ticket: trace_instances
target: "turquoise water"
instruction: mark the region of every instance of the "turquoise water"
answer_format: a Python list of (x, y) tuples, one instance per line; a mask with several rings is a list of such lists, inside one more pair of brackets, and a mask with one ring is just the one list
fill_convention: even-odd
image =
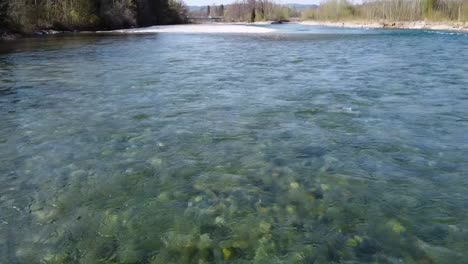
[(468, 263), (468, 35), (447, 32), (324, 28), (293, 25), (278, 25), (279, 32), (263, 35), (221, 34), (158, 34), (118, 36), (75, 35), (0, 43), (0, 263), (440, 263)]

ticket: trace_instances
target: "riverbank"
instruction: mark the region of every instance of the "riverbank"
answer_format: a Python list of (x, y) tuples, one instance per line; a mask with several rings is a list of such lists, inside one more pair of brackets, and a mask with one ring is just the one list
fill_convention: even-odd
[(324, 26), (338, 27), (359, 28), (383, 28), (406, 29), (425, 29), (434, 30), (451, 31), (468, 32), (468, 23), (464, 22), (443, 22), (421, 21), (402, 21), (398, 22), (380, 21), (339, 21), (341, 22), (333, 21), (303, 21), (298, 23), (303, 25)]
[(8, 41), (13, 40), (24, 37), (33, 37), (42, 36), (55, 35), (67, 33), (71, 33), (74, 31), (62, 31), (52, 30), (48, 29), (50, 30), (38, 30), (32, 33), (27, 33), (29, 34), (23, 33), (14, 33), (10, 31), (5, 31), (0, 30), (0, 40)]
[(3, 30), (0, 29), (0, 41), (3, 40), (13, 40), (19, 37), (20, 37), (20, 35), (11, 33), (7, 31)]
[[(205, 24), (193, 24), (173, 25), (155, 26), (139, 28), (135, 28), (103, 31), (80, 31), (77, 33), (92, 34), (137, 34), (160, 33), (239, 33), (256, 34), (271, 33), (277, 31), (276, 29), (257, 26), (254, 25), (260, 25), (277, 24), (271, 20), (264, 22), (257, 22), (249, 24), (241, 23), (227, 23)], [(383, 28), (406, 29), (424, 29), (448, 31), (468, 32), (468, 23), (456, 22), (428, 22), (424, 21), (404, 22), (380, 22), (358, 21), (345, 21), (341, 22), (331, 21), (303, 21), (297, 23), (302, 25), (340, 27), (355, 28)], [(71, 33), (66, 31), (44, 30), (40, 30), (26, 36), (44, 36)], [(8, 33), (0, 31), (0, 40), (13, 40), (22, 37), (26, 35)]]
[(27, 36), (43, 36), (72, 33), (93, 34), (138, 34), (161, 33), (182, 33), (186, 34), (191, 33), (231, 33), (254, 34), (259, 34), (275, 32), (277, 30), (269, 28), (250, 26), (244, 24), (226, 23), (219, 23), (215, 24), (191, 24), (175, 25), (153, 26), (149, 27), (135, 28), (112, 30), (86, 31), (76, 31), (72, 32), (66, 31), (42, 30), (27, 35), (19, 34), (4, 33), (0, 32), (0, 40), (8, 41)]

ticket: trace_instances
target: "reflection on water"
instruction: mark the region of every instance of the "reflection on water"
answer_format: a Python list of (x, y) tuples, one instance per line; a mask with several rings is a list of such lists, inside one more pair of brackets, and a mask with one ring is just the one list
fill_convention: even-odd
[(296, 32), (257, 36), (229, 35), (184, 35), (170, 34), (108, 37), (76, 36), (15, 42), (0, 59), (0, 258), (8, 263), (262, 263), (463, 263), (468, 260), (466, 240), (468, 233), (468, 118), (467, 35), (444, 35), (431, 32), (333, 29), (333, 33), (309, 32), (290, 26)]

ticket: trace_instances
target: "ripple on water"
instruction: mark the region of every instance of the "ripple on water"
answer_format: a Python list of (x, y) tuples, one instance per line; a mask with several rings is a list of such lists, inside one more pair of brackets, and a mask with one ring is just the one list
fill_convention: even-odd
[(416, 31), (365, 30), (281, 25), (275, 33), (258, 36), (237, 34), (169, 34), (122, 36), (74, 36), (15, 42), (11, 52), (0, 55), (0, 223), (0, 257), (10, 263), (141, 263), (272, 263), (323, 263), (338, 262), (375, 263), (464, 263), (466, 259), (467, 201), (468, 144), (466, 138), (468, 109), (466, 104), (467, 40), (463, 35)]

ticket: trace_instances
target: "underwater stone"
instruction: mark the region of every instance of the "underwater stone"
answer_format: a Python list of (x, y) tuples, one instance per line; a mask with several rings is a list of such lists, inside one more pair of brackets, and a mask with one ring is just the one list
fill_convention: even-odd
[(378, 252), (381, 248), (377, 243), (375, 240), (366, 238), (356, 247), (356, 253), (359, 255), (372, 255)]
[(136, 142), (141, 140), (145, 138), (147, 136), (143, 135), (138, 135), (140, 136), (135, 136), (128, 139), (128, 142)]
[(77, 171), (73, 171), (71, 174), (72, 177), (81, 177), (86, 176), (86, 171), (82, 170), (75, 170)]
[(256, 263), (274, 263), (272, 262), (268, 262), (269, 260), (271, 261), (271, 256), (272, 258), (274, 251), (275, 253), (275, 246), (274, 242), (271, 241), (271, 237), (264, 236), (259, 240), (259, 244), (255, 252), (255, 257), (254, 259)]
[(68, 256), (64, 255), (58, 255), (50, 253), (48, 253), (42, 258), (41, 263), (66, 263), (67, 261)]
[(136, 249), (134, 245), (133, 244), (129, 244), (129, 245), (120, 246), (119, 249), (118, 253), (119, 257), (119, 260), (124, 263), (137, 263), (140, 258), (141, 258), (140, 251)]
[(347, 240), (346, 245), (350, 247), (355, 247), (359, 244), (358, 241), (357, 241), (352, 238), (351, 238)]
[(354, 247), (358, 246), (363, 240), (363, 238), (359, 236), (356, 235), (352, 238), (348, 239), (346, 243), (348, 245), (346, 246)]
[(255, 252), (255, 257), (254, 259), (256, 263), (261, 262), (268, 260), (269, 257), (267, 252), (263, 246), (258, 247)]
[(289, 205), (286, 207), (286, 211), (291, 214), (293, 214), (297, 211), (296, 210), (295, 206), (291, 205)]
[(232, 246), (235, 248), (243, 249), (247, 249), (249, 247), (249, 243), (247, 241), (241, 240), (237, 240), (232, 243)]
[(329, 185), (325, 184), (321, 184), (320, 186), (323, 191), (328, 191), (330, 189)]
[(198, 247), (201, 249), (205, 249), (211, 247), (212, 243), (212, 241), (209, 235), (209, 234), (205, 233), (207, 234), (202, 234), (198, 243)]
[(228, 248), (222, 248), (222, 251), (224, 260), (228, 260), (231, 259), (232, 253), (232, 251)]
[(178, 234), (173, 231), (171, 231), (166, 233), (166, 235), (162, 240), (165, 245), (169, 248), (177, 249), (186, 248), (192, 246), (193, 246), (193, 237), (190, 235)]
[(102, 156), (110, 156), (114, 154), (114, 151), (110, 150), (111, 149), (107, 149), (102, 152), (101, 153)]
[(394, 219), (387, 221), (387, 224), (394, 232), (399, 234), (405, 232), (406, 230), (406, 229), (401, 223)]
[(323, 199), (324, 196), (322, 191), (318, 189), (310, 191), (310, 194), (316, 199)]
[(272, 177), (275, 178), (279, 177), (280, 176), (280, 172), (276, 170), (275, 169), (272, 173)]
[(215, 218), (215, 224), (218, 225), (223, 225), (225, 222), (224, 218), (220, 216), (219, 216)]
[(50, 222), (55, 218), (58, 213), (58, 210), (55, 208), (50, 208), (46, 209), (43, 208), (39, 209), (32, 211), (32, 213), (36, 218), (38, 221), (43, 223)]
[[(432, 245), (423, 241), (419, 239), (417, 239), (416, 244), (423, 252), (425, 252), (430, 259), (433, 260), (433, 263), (465, 263), (466, 257), (459, 253), (450, 249), (445, 247)], [(465, 260), (465, 261), (461, 262), (461, 260)]]
[(157, 167), (161, 165), (162, 164), (162, 160), (158, 157), (153, 157), (149, 159), (148, 162), (150, 164), (155, 167)]
[(290, 185), (291, 189), (298, 189), (300, 185), (298, 184), (300, 183), (295, 182), (291, 182)]
[(270, 232), (271, 228), (271, 224), (267, 222), (263, 221), (259, 223), (259, 229), (261, 233), (266, 233)]
[(158, 200), (162, 202), (166, 202), (170, 200), (170, 196), (168, 192), (163, 192), (158, 195)]
[(305, 147), (299, 148), (296, 150), (298, 153), (297, 157), (300, 158), (305, 158), (320, 157), (325, 155), (326, 153), (326, 149), (322, 147), (312, 146), (309, 146)]
[(283, 159), (279, 158), (275, 158), (274, 160), (273, 158), (273, 164), (276, 166), (280, 166), (278, 167), (284, 166), (288, 163)]

